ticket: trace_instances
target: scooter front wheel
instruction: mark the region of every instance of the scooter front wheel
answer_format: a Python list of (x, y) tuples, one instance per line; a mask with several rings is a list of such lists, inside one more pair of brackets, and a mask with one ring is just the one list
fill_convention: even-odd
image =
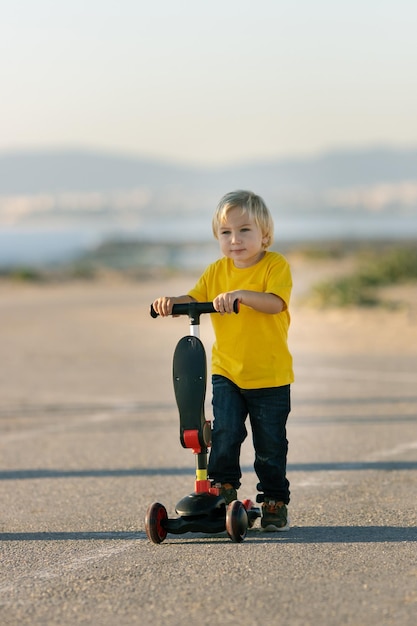
[(248, 525), (248, 518), (246, 510), (243, 504), (239, 501), (235, 500), (228, 505), (226, 511), (226, 530), (230, 538), (234, 542), (242, 542), (246, 536)]
[(166, 508), (161, 504), (156, 502), (148, 506), (145, 519), (145, 527), (146, 533), (150, 541), (156, 544), (160, 544), (167, 537), (167, 531), (164, 526), (164, 522), (168, 517)]

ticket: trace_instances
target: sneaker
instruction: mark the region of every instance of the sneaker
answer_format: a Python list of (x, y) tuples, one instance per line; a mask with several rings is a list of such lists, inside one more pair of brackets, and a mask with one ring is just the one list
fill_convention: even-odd
[(221, 485), (220, 490), (220, 494), (224, 499), (226, 503), (226, 505), (230, 504), (232, 501), (237, 500), (237, 491), (230, 483), (226, 483)]
[(264, 530), (269, 531), (287, 531), (289, 528), (289, 523), (287, 507), (284, 503), (270, 499), (267, 499), (262, 504), (262, 512), (261, 525)]

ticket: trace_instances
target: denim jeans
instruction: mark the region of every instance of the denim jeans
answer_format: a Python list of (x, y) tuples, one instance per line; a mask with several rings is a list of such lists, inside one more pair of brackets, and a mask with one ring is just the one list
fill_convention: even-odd
[(240, 456), (241, 446), (247, 435), (245, 423), (248, 414), (250, 420), (255, 456), (254, 468), (259, 480), (257, 489), (265, 495), (287, 504), (290, 498), (289, 483), (286, 477), (286, 467), (288, 444), (286, 433), (286, 424), (290, 409), (290, 385), (258, 389), (241, 389), (224, 376), (212, 375), (213, 391), (213, 417), (212, 445), (208, 469), (210, 478), (215, 482), (232, 484), (236, 489), (240, 486), (241, 473)]

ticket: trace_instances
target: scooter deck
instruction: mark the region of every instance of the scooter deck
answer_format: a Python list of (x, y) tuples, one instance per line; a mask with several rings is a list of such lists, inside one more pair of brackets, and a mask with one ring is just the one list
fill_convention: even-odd
[[(197, 532), (209, 534), (214, 534), (223, 532), (226, 528), (226, 510), (227, 506), (222, 496), (216, 496), (205, 494), (198, 494), (194, 493), (182, 499), (176, 506), (176, 511), (180, 516), (176, 518), (168, 518), (163, 521), (163, 525), (166, 531), (173, 534), (181, 534), (189, 532)], [(260, 509), (253, 506), (249, 500), (246, 500), (242, 503), (246, 511), (247, 517), (247, 528), (252, 528), (255, 522), (261, 515)]]

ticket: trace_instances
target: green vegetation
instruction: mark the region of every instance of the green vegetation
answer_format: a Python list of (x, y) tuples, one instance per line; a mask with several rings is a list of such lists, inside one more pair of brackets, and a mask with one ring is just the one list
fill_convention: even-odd
[(29, 267), (16, 267), (9, 269), (2, 269), (0, 272), (0, 278), (6, 278), (15, 282), (24, 283), (38, 283), (43, 281), (44, 277), (42, 272), (36, 269)]
[[(300, 254), (303, 258), (315, 261), (327, 260), (332, 259), (337, 260), (346, 257), (347, 254), (356, 250), (357, 246), (343, 242), (322, 242), (318, 243), (313, 243), (302, 245), (298, 245), (294, 248), (290, 247), (289, 252)], [(277, 251), (287, 253), (283, 245), (276, 245), (271, 248)]]
[(359, 267), (350, 275), (320, 283), (313, 288), (312, 297), (313, 302), (321, 306), (374, 306), (384, 304), (378, 292), (379, 288), (402, 283), (417, 281), (417, 247), (413, 245), (406, 245), (381, 250), (373, 249), (359, 255)]

